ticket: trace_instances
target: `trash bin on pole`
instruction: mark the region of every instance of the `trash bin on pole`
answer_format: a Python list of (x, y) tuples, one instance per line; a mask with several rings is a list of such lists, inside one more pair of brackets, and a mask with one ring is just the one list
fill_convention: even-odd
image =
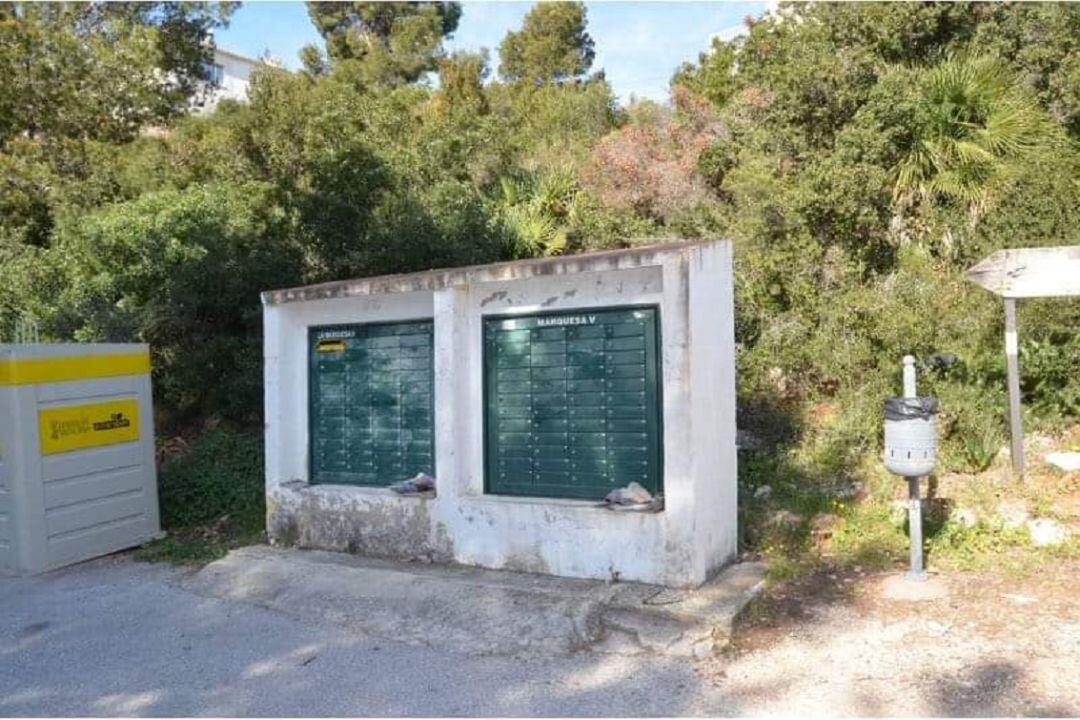
[(904, 397), (887, 398), (884, 407), (884, 464), (890, 472), (904, 477), (908, 480), (909, 499), (910, 577), (917, 580), (924, 579), (922, 539), (922, 518), (919, 479), (933, 471), (936, 465), (936, 415), (938, 407), (937, 399), (932, 397), (918, 397), (916, 392), (915, 361), (911, 355), (903, 357)]

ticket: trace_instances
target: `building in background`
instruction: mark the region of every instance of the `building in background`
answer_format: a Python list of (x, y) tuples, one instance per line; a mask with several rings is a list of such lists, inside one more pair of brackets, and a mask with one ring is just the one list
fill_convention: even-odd
[(280, 67), (280, 62), (274, 59), (257, 59), (248, 57), (220, 48), (215, 48), (212, 62), (206, 64), (204, 68), (207, 79), (205, 87), (195, 94), (192, 100), (193, 111), (197, 113), (206, 113), (213, 112), (219, 102), (226, 99), (246, 102), (252, 72), (258, 67), (265, 65)]

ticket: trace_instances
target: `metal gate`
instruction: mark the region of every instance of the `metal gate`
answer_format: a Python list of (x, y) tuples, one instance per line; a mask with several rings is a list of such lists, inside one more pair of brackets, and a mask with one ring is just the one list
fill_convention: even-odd
[(660, 388), (658, 370), (658, 311), (654, 306), (538, 314), (484, 319), (484, 352), (486, 492), (496, 494), (600, 499), (612, 489), (636, 481), (656, 494), (662, 487)]
[(431, 321), (344, 325), (311, 328), (309, 333), (310, 355), (310, 479), (312, 483), (384, 486), (422, 472), (434, 475), (433, 329)]

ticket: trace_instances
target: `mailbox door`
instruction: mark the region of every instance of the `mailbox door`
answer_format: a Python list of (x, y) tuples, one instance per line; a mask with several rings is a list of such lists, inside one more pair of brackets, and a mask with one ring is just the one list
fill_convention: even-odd
[(433, 327), (431, 321), (327, 326), (309, 329), (310, 372), (310, 479), (311, 483), (383, 486), (408, 478), (420, 472), (434, 475)]
[(658, 310), (653, 306), (486, 318), (484, 322), (484, 351), (486, 492), (494, 494), (600, 499), (613, 489), (635, 481), (654, 493), (662, 491), (661, 409), (658, 364)]

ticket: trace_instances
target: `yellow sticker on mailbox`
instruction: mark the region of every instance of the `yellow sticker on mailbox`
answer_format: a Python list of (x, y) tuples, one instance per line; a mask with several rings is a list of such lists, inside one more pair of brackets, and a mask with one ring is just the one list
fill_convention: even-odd
[(47, 455), (94, 447), (135, 441), (139, 439), (138, 404), (134, 398), (100, 403), (39, 409), (39, 432), (41, 453)]

